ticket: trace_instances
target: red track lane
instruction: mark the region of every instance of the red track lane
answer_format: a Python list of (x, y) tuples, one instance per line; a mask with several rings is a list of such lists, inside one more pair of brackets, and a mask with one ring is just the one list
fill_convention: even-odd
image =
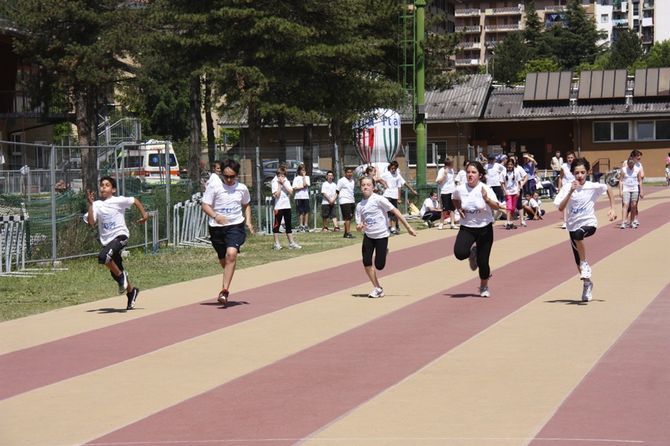
[[(630, 445), (634, 441), (642, 441), (644, 446), (666, 446), (670, 444), (670, 354), (670, 325), (670, 284), (662, 291), (591, 371), (532, 442), (531, 446), (543, 446), (548, 444), (577, 446)], [(561, 438), (565, 441), (548, 442), (548, 438)], [(632, 288), (630, 299), (636, 298)]]
[[(0, 400), (151, 352), (161, 348), (294, 305), (367, 282), (360, 260), (356, 260), (342, 265), (232, 294), (232, 301), (239, 304), (221, 311), (213, 299), (180, 307), (46, 343), (0, 356), (0, 383), (12, 383), (8, 385), (0, 384)], [(396, 273), (432, 261), (453, 255), (454, 237), (434, 242), (418, 244), (409, 248), (393, 251), (393, 240), (389, 241), (391, 252), (387, 266), (380, 276)], [(496, 231), (496, 239), (501, 239), (556, 223), (556, 217), (532, 223), (530, 229), (515, 231)], [(300, 293), (277, 293), (278, 290), (301, 290)]]
[[(549, 248), (540, 256), (527, 257), (496, 270), (491, 283), (493, 297), (489, 299), (468, 298), (478, 284), (477, 278), (424, 299), (409, 306), (344, 333), (286, 358), (91, 442), (95, 444), (140, 442), (144, 445), (158, 445), (165, 441), (186, 443), (204, 441), (247, 444), (251, 441), (277, 439), (270, 444), (290, 444), (309, 435), (383, 391), (537, 297), (576, 275), (576, 267), (566, 238), (566, 243)], [(636, 231), (616, 231), (616, 244), (612, 239), (614, 227), (605, 227), (589, 241), (588, 250), (591, 263), (595, 263), (621, 247), (665, 223), (670, 204), (664, 204), (644, 216), (644, 226)], [(518, 281), (518, 273), (530, 268), (536, 271), (551, 271), (551, 277), (534, 275), (531, 283)], [(580, 296), (565, 296), (579, 301)]]

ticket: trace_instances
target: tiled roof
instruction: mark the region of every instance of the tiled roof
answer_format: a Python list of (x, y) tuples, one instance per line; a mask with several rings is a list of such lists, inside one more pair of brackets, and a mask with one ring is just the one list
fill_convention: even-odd
[(426, 114), (428, 122), (459, 121), (467, 120), (472, 121), (476, 121), (482, 114), (492, 82), (491, 76), (484, 74), (476, 74), (470, 76), (466, 81), (449, 89), (442, 91), (428, 91), (426, 94)]

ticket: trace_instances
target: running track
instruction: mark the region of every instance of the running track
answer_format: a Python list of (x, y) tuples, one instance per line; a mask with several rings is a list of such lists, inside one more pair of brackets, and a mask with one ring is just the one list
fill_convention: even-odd
[(370, 287), (360, 264), (359, 245), (286, 260), (236, 272), (233, 305), (225, 310), (212, 303), (220, 276), (144, 291), (134, 312), (119, 311), (125, 298), (108, 299), (0, 324), (0, 445), (288, 445), (292, 444), (365, 445), (670, 445), (670, 282), (666, 264), (670, 191), (657, 189), (641, 202), (641, 228), (623, 231), (606, 222), (604, 203), (599, 204), (600, 229), (586, 244), (595, 284), (593, 303), (581, 304), (581, 287), (564, 230), (559, 230), (557, 212), (514, 232), (496, 228), (492, 260), (491, 299), (476, 296), (478, 280), (465, 263), (454, 260), (452, 253), (455, 231), (421, 231), (415, 239), (405, 234), (391, 239), (389, 261), (381, 279), (388, 296), (382, 299), (364, 299)]

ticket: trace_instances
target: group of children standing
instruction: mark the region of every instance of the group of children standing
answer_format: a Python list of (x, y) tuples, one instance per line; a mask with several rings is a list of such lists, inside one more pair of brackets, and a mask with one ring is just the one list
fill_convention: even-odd
[[(455, 258), (468, 261), (472, 270), (479, 270), (481, 297), (491, 297), (488, 283), (491, 276), (489, 260), (493, 244), (493, 225), (496, 212), (505, 206), (510, 221), (510, 212), (518, 206), (513, 197), (526, 185), (513, 160), (508, 160), (502, 171), (491, 158), (486, 167), (477, 161), (466, 162), (462, 171), (455, 174), (451, 160), (447, 160), (437, 176), (441, 194), (441, 210), (435, 192), (424, 203), (424, 214), (429, 213), (431, 221), (449, 216), (451, 228), (458, 228), (454, 249)], [(351, 238), (350, 223), (354, 217), (357, 231), (363, 232), (362, 259), (365, 272), (374, 288), (367, 296), (373, 298), (381, 297), (385, 294), (376, 272), (385, 268), (389, 236), (399, 229), (391, 227), (391, 218), (403, 225), (411, 236), (417, 234), (397, 208), (400, 188), (407, 184), (398, 172), (397, 162), (393, 161), (381, 177), (376, 178), (374, 168), (358, 180), (363, 199), (355, 205), (353, 169), (346, 169), (344, 177), (333, 186), (333, 172), (329, 171), (321, 189), (324, 230), (328, 230), (328, 220), (333, 219), (334, 229), (338, 228), (333, 209), (337, 198), (344, 218), (344, 237)], [(202, 210), (209, 218), (208, 224), (211, 242), (223, 269), (222, 288), (216, 300), (224, 306), (228, 304), (230, 287), (235, 269), (237, 256), (246, 239), (246, 228), (253, 234), (249, 189), (238, 180), (240, 164), (233, 160), (224, 160), (209, 178), (202, 199)], [(596, 233), (595, 201), (602, 195), (607, 194), (610, 206), (608, 214), (610, 221), (616, 219), (611, 191), (606, 184), (594, 183), (586, 180), (591, 166), (587, 160), (569, 153), (561, 175), (561, 188), (553, 203), (565, 214), (565, 226), (568, 231), (573, 254), (583, 285), (582, 301), (590, 301), (592, 297), (591, 269), (586, 259), (584, 239)], [(116, 184), (114, 178), (102, 177), (99, 184), (99, 199), (95, 201), (92, 191), (87, 193), (88, 211), (84, 218), (89, 225), (97, 225), (103, 248), (99, 255), (99, 262), (108, 268), (119, 287), (119, 292), (128, 294), (127, 310), (134, 308), (139, 290), (131, 285), (122, 264), (121, 253), (130, 235), (124, 220), (124, 210), (135, 204), (141, 215), (140, 224), (149, 218), (139, 199), (126, 197), (116, 197)], [(281, 249), (279, 242), (279, 225), (284, 222), (290, 249), (301, 249), (292, 236), (289, 195), (308, 189), (309, 179), (301, 169), (292, 185), (287, 179), (285, 168), (280, 167), (270, 186), (275, 200), (274, 249)], [(643, 173), (632, 155), (621, 175), (621, 186), (631, 201), (636, 197), (632, 190), (633, 176), (640, 181), (638, 197), (642, 196), (641, 183)], [(299, 195), (295, 200), (307, 200), (297, 204), (305, 215), (309, 210), (309, 197)], [(385, 194), (377, 194), (377, 182), (385, 184)], [(455, 225), (455, 212), (460, 216), (460, 227)], [(630, 210), (631, 220), (636, 214), (624, 204), (624, 211)], [(306, 225), (306, 220), (300, 220), (301, 227)]]

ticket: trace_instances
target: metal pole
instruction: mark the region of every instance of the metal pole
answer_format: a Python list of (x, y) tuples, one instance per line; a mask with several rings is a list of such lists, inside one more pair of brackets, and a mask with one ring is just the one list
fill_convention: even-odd
[(52, 144), (50, 148), (50, 179), (51, 201), (51, 221), (52, 243), (52, 265), (54, 265), (57, 257), (57, 240), (56, 217), (56, 201), (55, 178), (55, 145)]
[(171, 229), (170, 211), (171, 201), (171, 174), (170, 153), (171, 143), (169, 140), (165, 142), (165, 163), (167, 176), (166, 187), (166, 236), (169, 244), (169, 236)]
[(427, 139), (425, 108), (425, 56), (424, 51), (425, 29), (425, 16), (426, 0), (416, 0), (415, 3), (416, 10), (415, 39), (414, 51), (416, 60), (415, 69), (416, 70), (415, 77), (416, 107), (414, 111), (415, 115), (416, 151), (416, 184), (418, 189), (426, 184), (426, 161)]
[(257, 210), (257, 227), (260, 229), (262, 226), (262, 214), (261, 192), (262, 184), (261, 173), (260, 150), (259, 146), (256, 146), (255, 151), (256, 177), (256, 188)]

